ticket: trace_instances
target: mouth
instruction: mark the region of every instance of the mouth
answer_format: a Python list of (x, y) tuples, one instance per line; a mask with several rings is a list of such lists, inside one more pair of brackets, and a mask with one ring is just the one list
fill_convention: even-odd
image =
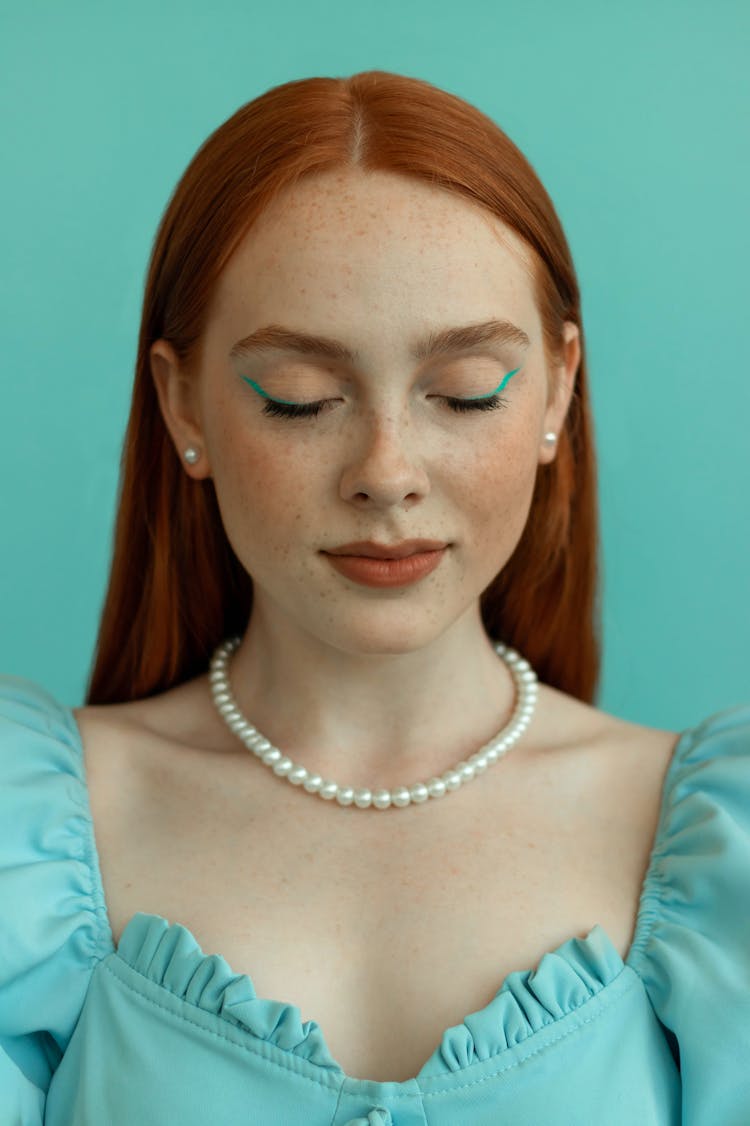
[(322, 553), (330, 555), (354, 557), (396, 561), (414, 555), (440, 551), (448, 545), (443, 541), (421, 539), (404, 541), (390, 545), (386, 544), (379, 544), (372, 541), (360, 541), (339, 546), (333, 549), (327, 549)]
[(448, 545), (430, 550), (419, 550), (397, 558), (379, 557), (362, 554), (358, 555), (324, 552), (333, 567), (348, 579), (365, 586), (383, 588), (408, 586), (424, 578), (438, 568), (447, 552)]

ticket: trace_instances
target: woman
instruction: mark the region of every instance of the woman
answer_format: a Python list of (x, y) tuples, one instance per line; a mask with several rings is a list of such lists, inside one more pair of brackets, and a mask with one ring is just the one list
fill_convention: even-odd
[(499, 1123), (738, 1123), (750, 1120), (750, 1083), (742, 1066), (750, 1032), (747, 900), (750, 865), (750, 705), (718, 713), (684, 733), (647, 728), (593, 707), (599, 669), (595, 463), (579, 292), (569, 249), (552, 203), (527, 160), (491, 120), (458, 98), (415, 79), (372, 71), (346, 79), (314, 78), (280, 85), (237, 111), (199, 150), (171, 198), (155, 242), (146, 288), (111, 575), (85, 708), (69, 710), (27, 679), (2, 679), (3, 861), (2, 1080), (9, 1121), (27, 1123)]

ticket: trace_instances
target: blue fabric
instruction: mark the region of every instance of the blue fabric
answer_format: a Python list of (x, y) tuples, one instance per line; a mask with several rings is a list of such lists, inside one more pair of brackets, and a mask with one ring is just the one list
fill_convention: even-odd
[(235, 973), (220, 955), (205, 955), (189, 930), (158, 915), (138, 913), (128, 923), (115, 950), (108, 920), (90, 812), (80, 735), (71, 711), (30, 680), (5, 676), (0, 685), (0, 1126), (131, 1126), (179, 1122), (181, 1126), (247, 1123), (322, 1126), (477, 1126), (605, 1123), (609, 1126), (747, 1126), (750, 1121), (750, 703), (717, 713), (680, 735), (665, 779), (659, 825), (642, 893), (634, 940), (624, 963), (601, 925), (544, 955), (535, 970), (511, 972), (487, 1005), (448, 1030), (416, 1076), (404, 1082), (375, 1082), (347, 1076), (330, 1053), (322, 1030), (290, 1003), (257, 997), (250, 976)]

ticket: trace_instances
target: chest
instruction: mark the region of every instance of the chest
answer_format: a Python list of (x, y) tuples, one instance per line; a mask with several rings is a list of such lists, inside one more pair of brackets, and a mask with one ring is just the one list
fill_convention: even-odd
[(107, 809), (106, 785), (91, 797), (105, 894), (116, 941), (134, 911), (153, 912), (189, 928), (206, 954), (221, 953), (234, 972), (248, 973), (259, 996), (298, 1005), (303, 1020), (316, 1020), (335, 1059), (351, 1077), (398, 1081), (413, 1077), (438, 1045), (444, 1030), (490, 1002), (509, 972), (535, 968), (543, 954), (600, 922), (624, 959), (632, 940), (641, 889), (656, 826), (665, 758), (653, 753), (623, 772), (619, 787), (597, 769), (562, 769), (551, 761), (527, 771), (499, 768), (491, 786), (484, 779), (441, 801), (404, 811), (346, 811), (297, 792), (261, 771), (258, 790), (244, 800), (232, 784), (198, 788), (189, 768), (167, 773), (119, 792), (118, 809)]

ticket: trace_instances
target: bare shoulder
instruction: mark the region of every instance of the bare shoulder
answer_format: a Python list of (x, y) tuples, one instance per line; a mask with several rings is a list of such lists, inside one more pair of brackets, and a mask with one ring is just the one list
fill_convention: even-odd
[(627, 720), (582, 701), (547, 684), (541, 684), (539, 697), (544, 699), (547, 713), (558, 728), (570, 729), (594, 738), (599, 736), (610, 735), (635, 744), (671, 745), (680, 733)]
[(601, 793), (630, 795), (636, 804), (658, 802), (667, 772), (682, 732), (653, 727), (624, 719), (587, 703), (547, 685), (540, 685), (540, 702), (543, 712), (539, 727), (540, 744), (548, 750), (563, 752), (562, 756), (552, 754), (550, 760), (564, 757), (574, 772), (579, 769)]
[[(206, 674), (158, 694), (130, 702), (73, 709), (80, 730), (93, 815), (105, 847), (109, 840), (114, 856), (155, 837), (188, 818), (193, 826), (197, 816), (225, 818), (227, 809), (239, 803), (246, 821), (250, 808), (260, 817), (266, 793), (262, 772), (247, 770), (247, 750), (212, 707)], [(504, 770), (488, 773), (486, 785), (473, 791), (477, 802), (502, 803), (506, 820), (521, 808), (526, 819), (532, 802), (541, 801), (544, 808), (538, 832), (557, 832), (560, 826), (549, 814), (553, 807), (566, 823), (577, 823), (579, 836), (589, 831), (592, 840), (610, 830), (615, 823), (625, 823), (633, 839), (633, 851), (643, 850), (653, 839), (665, 780), (680, 733), (627, 721), (541, 682), (538, 703), (527, 732), (505, 761)]]
[(223, 732), (223, 724), (217, 723), (208, 706), (209, 698), (207, 675), (202, 675), (149, 697), (121, 703), (101, 705), (88, 705), (73, 710), (77, 723), (97, 737), (107, 734), (113, 746), (123, 740), (132, 745), (133, 737), (147, 739), (151, 737), (175, 741), (193, 742), (197, 740), (205, 742), (208, 749)]
[[(239, 753), (243, 758), (246, 753), (211, 705), (207, 678), (205, 674), (151, 697), (120, 704), (82, 707), (73, 711), (84, 742), (87, 768), (94, 779), (106, 773), (119, 786), (126, 781), (123, 773), (141, 765), (152, 779), (163, 769), (188, 769), (190, 759), (211, 754), (225, 762)], [(594, 769), (602, 774), (603, 785), (619, 776), (643, 778), (643, 784), (658, 787), (666, 772), (680, 733), (625, 720), (541, 682), (537, 708), (524, 741), (529, 762), (546, 760), (553, 770), (563, 763), (575, 774), (577, 764), (589, 775)]]
[(183, 773), (212, 751), (219, 757), (237, 749), (235, 738), (208, 705), (209, 696), (206, 676), (201, 676), (148, 698), (114, 704), (84, 706), (72, 710), (81, 736), (89, 788), (97, 791), (101, 805), (106, 802), (106, 794), (144, 798), (143, 787), (148, 782), (152, 787), (166, 780), (167, 773)]
[[(316, 881), (308, 871), (289, 895), (289, 902), (302, 904), (306, 918), (337, 917), (345, 934), (356, 934), (366, 907), (358, 897), (326, 913), (325, 888), (335, 885), (345, 857), (352, 887), (369, 888), (375, 900), (391, 892), (392, 872), (404, 853), (403, 836), (379, 835), (386, 822), (374, 817), (369, 828), (383, 861), (384, 886), (365, 884), (374, 874), (357, 866), (360, 850), (348, 848), (349, 819), (336, 820), (318, 803), (304, 802), (265, 772), (247, 768), (247, 750), (212, 708), (206, 677), (200, 677), (145, 700), (76, 709), (75, 717), (81, 729), (106, 900), (115, 937), (137, 909), (186, 922), (207, 948), (223, 951), (237, 967), (273, 964), (286, 923), (267, 905), (276, 904), (279, 881), (288, 882), (312, 829), (329, 843), (316, 853)], [(505, 934), (508, 969), (529, 965), (562, 936), (580, 931), (583, 920), (600, 920), (623, 953), (628, 949), (642, 882), (658, 821), (663, 781), (678, 734), (626, 721), (540, 683), (539, 701), (528, 730), (500, 769), (486, 772), (484, 785), (466, 788), (467, 800), (441, 810), (445, 844), (459, 878), (455, 890), (460, 917), (471, 917), (472, 904), (461, 899), (461, 888), (470, 889), (480, 847), (485, 850), (480, 868), (504, 873), (494, 911), (495, 931)], [(248, 896), (262, 899), (268, 934), (263, 934), (253, 912), (250, 926), (230, 881), (240, 879)], [(440, 886), (446, 853), (436, 849), (433, 881), (419, 868), (425, 886)], [(550, 865), (570, 874), (553, 901), (548, 888)], [(266, 970), (267, 996), (283, 995), (271, 969)], [(309, 1000), (309, 1012), (324, 1012), (326, 992)], [(545, 887), (543, 904), (529, 901), (529, 888)], [(528, 903), (528, 909), (509, 917), (507, 904)], [(459, 943), (458, 929), (446, 928), (447, 939)], [(415, 846), (425, 830), (414, 820)], [(455, 964), (455, 951), (450, 949), (445, 964)], [(228, 883), (217, 882), (217, 874), (226, 870)], [(304, 980), (293, 988), (304, 998)], [(461, 862), (461, 842), (469, 842)], [(252, 932), (250, 943), (237, 937)], [(508, 864), (509, 849), (518, 862)]]

